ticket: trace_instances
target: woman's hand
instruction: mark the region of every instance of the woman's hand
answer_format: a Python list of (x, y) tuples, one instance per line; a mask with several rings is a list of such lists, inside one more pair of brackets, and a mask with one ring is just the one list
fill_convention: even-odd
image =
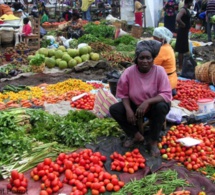
[(138, 118), (140, 118), (144, 117), (144, 116), (150, 105), (148, 101), (147, 100), (145, 101), (137, 108), (135, 116)]
[(126, 112), (127, 118), (127, 120), (130, 124), (135, 125), (136, 124), (136, 120), (137, 120), (135, 115), (133, 111), (130, 109), (131, 110), (127, 110)]

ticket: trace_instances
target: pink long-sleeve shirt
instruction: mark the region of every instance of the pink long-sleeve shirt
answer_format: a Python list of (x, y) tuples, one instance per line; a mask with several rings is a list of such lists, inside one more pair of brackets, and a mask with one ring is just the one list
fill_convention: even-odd
[(162, 96), (163, 98), (166, 102), (170, 102), (172, 99), (172, 92), (168, 77), (163, 67), (154, 65), (152, 67), (148, 73), (140, 73), (138, 70), (137, 65), (132, 65), (132, 66), (126, 69), (121, 76), (118, 82), (116, 95), (117, 97), (122, 99), (124, 98), (128, 98), (134, 103), (138, 106), (147, 99), (152, 98), (158, 95)]
[(24, 24), (26, 25), (23, 25), (22, 33), (26, 36), (27, 36), (32, 33), (32, 29), (30, 25), (28, 24)]

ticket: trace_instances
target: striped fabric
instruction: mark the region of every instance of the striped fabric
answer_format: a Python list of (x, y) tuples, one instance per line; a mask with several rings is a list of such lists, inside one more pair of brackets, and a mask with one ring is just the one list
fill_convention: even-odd
[(212, 0), (208, 1), (206, 9), (207, 14), (212, 13), (214, 13), (215, 15), (215, 0)]
[(116, 98), (108, 91), (102, 90), (104, 89), (99, 89), (98, 93), (97, 93), (94, 105), (93, 113), (96, 114), (97, 117), (102, 118), (109, 116), (109, 107), (114, 104), (118, 102)]

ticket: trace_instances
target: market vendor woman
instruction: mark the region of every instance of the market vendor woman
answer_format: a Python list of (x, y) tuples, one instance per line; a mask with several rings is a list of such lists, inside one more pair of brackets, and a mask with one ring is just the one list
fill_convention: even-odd
[[(169, 82), (168, 77), (163, 67), (154, 65), (154, 59), (158, 54), (161, 46), (160, 42), (153, 40), (149, 41), (142, 41), (137, 43), (135, 55), (136, 55), (135, 60), (134, 59), (135, 64), (126, 69), (121, 76), (118, 82), (116, 96), (122, 100), (121, 102), (115, 104), (110, 107), (110, 113), (112, 117), (116, 120), (127, 135), (128, 139), (124, 142), (123, 146), (128, 147), (132, 146), (136, 142), (141, 142), (146, 141), (150, 152), (152, 156), (156, 156), (161, 155), (157, 146), (159, 138), (160, 133), (166, 116), (170, 109), (170, 104), (172, 97), (171, 87)], [(144, 118), (146, 116), (150, 121), (150, 131), (149, 140), (144, 140), (144, 136), (140, 133), (138, 128), (137, 121), (138, 118)]]
[(68, 38), (73, 38), (77, 39), (83, 35), (83, 28), (82, 19), (80, 17), (79, 13), (75, 12), (72, 13), (72, 18), (68, 23)]

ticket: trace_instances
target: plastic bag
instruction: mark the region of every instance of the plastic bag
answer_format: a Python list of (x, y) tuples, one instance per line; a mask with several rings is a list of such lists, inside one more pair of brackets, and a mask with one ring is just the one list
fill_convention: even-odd
[(177, 123), (179, 124), (181, 122), (182, 118), (182, 110), (178, 108), (172, 107), (171, 108), (169, 112), (166, 117), (166, 120), (173, 123)]
[(114, 17), (110, 14), (106, 17), (106, 20), (113, 22), (117, 20), (118, 20), (118, 19)]
[(196, 61), (195, 61), (191, 55), (185, 55), (183, 61), (182, 72), (180, 76), (183, 77), (191, 79), (195, 79), (195, 68), (197, 65)]

